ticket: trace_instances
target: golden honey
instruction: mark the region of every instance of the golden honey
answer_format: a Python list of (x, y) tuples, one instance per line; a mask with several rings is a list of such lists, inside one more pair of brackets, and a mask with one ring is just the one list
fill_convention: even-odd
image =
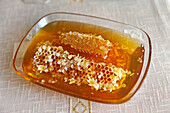
[(60, 88), (67, 91), (76, 92), (83, 95), (100, 97), (103, 99), (115, 98), (118, 99), (122, 97), (127, 94), (129, 90), (133, 87), (139, 77), (140, 73), (143, 63), (144, 49), (139, 41), (133, 39), (129, 36), (107, 28), (86, 24), (82, 23), (63, 21), (57, 21), (49, 24), (40, 30), (35, 36), (32, 40), (25, 54), (23, 62), (23, 69), (26, 74), (35, 79), (37, 79), (37, 81), (50, 86)]

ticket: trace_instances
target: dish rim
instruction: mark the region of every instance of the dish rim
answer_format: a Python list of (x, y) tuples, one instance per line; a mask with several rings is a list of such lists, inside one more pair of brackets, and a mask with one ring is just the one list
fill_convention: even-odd
[[(89, 15), (76, 13), (66, 12), (52, 12), (54, 13), (49, 13), (43, 16), (34, 23), (33, 25), (27, 32), (22, 39), (17, 49), (13, 58), (13, 68), (16, 73), (20, 76), (28, 81), (28, 80), (28, 78), (27, 78), (18, 71), (15, 65), (15, 61), (16, 61), (17, 54), (24, 40), (32, 29), (33, 29), (38, 22), (40, 22), (40, 20), (50, 15), (57, 14), (66, 14), (70, 15), (83, 16), (87, 17), (94, 18), (107, 21), (113, 22), (125, 25), (136, 28), (137, 29), (143, 32), (146, 36), (148, 40), (149, 44), (149, 49), (148, 60), (145, 71), (144, 70), (144, 74), (141, 80), (141, 81), (134, 92), (129, 96), (129, 93), (132, 91), (135, 86), (136, 85), (134, 85), (126, 96), (115, 101), (118, 101), (116, 102), (106, 101), (91, 99), (90, 97), (90, 99), (86, 96), (87, 97), (83, 97), (79, 95), (79, 96), (67, 91), (57, 90), (57, 92), (65, 93), (66, 94), (76, 97), (85, 99), (97, 102), (111, 104), (118, 104), (123, 103), (127, 101), (133, 97), (133, 96), (138, 90), (141, 86), (146, 76), (149, 69), (150, 64), (151, 60), (152, 48), (151, 44), (151, 40), (149, 36), (144, 30), (132, 25), (121, 22), (114, 20), (100, 17), (96, 16)], [(56, 90), (48, 86), (43, 85), (32, 81), (30, 79), (29, 82), (30, 81), (34, 83), (42, 86), (56, 91)], [(128, 95), (129, 97), (127, 98)]]

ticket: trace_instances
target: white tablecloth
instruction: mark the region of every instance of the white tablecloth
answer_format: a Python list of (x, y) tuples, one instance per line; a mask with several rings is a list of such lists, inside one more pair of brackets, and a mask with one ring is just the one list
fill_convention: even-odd
[(70, 113), (70, 96), (53, 91), (50, 90), (31, 83), (23, 79), (14, 72), (12, 66), (12, 59), (14, 51), (14, 45), (19, 42), (32, 25), (41, 17), (46, 14), (51, 12), (62, 11), (73, 12), (97, 16), (115, 20), (130, 24), (138, 27), (143, 29), (150, 35), (152, 43), (152, 58), (150, 68), (146, 78), (142, 86), (134, 96), (128, 102), (121, 104), (116, 105), (110, 104), (103, 104), (95, 102), (91, 102), (91, 109), (87, 112), (98, 113), (166, 113), (170, 112), (170, 0), (101, 0), (83, 0), (85, 1), (77, 0), (51, 0), (46, 4), (27, 4), (19, 0), (0, 0), (0, 69), (0, 113)]

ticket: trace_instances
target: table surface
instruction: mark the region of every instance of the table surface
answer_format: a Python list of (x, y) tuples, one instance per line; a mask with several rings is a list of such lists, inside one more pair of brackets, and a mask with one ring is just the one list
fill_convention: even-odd
[(152, 58), (150, 68), (146, 78), (140, 89), (138, 91), (128, 102), (121, 104), (114, 105), (112, 104), (104, 104), (95, 102), (91, 102), (91, 109), (87, 112), (98, 113), (159, 113), (166, 113), (170, 112), (170, 43), (170, 0), (100, 0), (51, 0), (46, 4), (35, 4), (25, 3), (21, 0), (0, 0), (0, 70), (0, 113), (66, 113), (73, 112), (70, 109), (70, 96), (53, 91), (50, 90), (31, 83), (23, 79), (16, 74), (13, 69), (12, 66), (13, 55), (16, 43), (20, 42), (22, 38), (29, 29), (39, 18), (48, 13), (53, 12), (60, 11), (73, 12), (97, 16), (115, 20), (130, 24), (138, 27), (143, 29), (150, 35), (152, 43)]

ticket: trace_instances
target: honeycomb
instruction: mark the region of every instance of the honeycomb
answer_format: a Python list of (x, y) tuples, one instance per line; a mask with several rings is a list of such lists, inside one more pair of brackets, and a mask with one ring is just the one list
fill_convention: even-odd
[[(110, 63), (96, 62), (92, 60), (87, 59), (84, 57), (79, 55), (79, 54), (75, 55), (70, 53), (66, 50), (64, 50), (62, 46), (53, 46), (51, 42), (47, 41), (48, 42), (42, 42), (38, 44), (37, 45), (35, 54), (31, 61), (32, 63), (32, 70), (39, 74), (44, 73), (49, 73), (54, 77), (59, 77), (59, 74), (63, 81), (68, 83), (71, 84), (77, 84), (79, 87), (81, 84), (85, 84), (91, 87), (91, 89), (103, 91), (107, 91), (112, 92), (112, 91), (120, 88), (124, 86), (123, 82), (127, 76), (129, 72), (126, 70), (124, 70), (115, 66)], [(98, 50), (93, 49), (91, 43), (94, 43), (86, 40), (93, 40), (88, 36), (86, 36), (90, 39), (85, 40), (91, 44), (89, 44), (90, 48), (84, 48), (85, 44), (81, 46), (76, 45), (72, 45), (73, 47), (81, 49), (86, 49), (84, 50), (89, 51), (93, 50), (93, 52), (97, 52), (102, 51), (102, 49)], [(66, 40), (70, 40), (68, 41), (64, 40), (63, 43), (72, 44), (71, 41), (71, 37)], [(102, 43), (98, 40), (104, 40), (96, 37), (94, 42), (98, 43), (97, 42), (99, 41), (101, 45)], [(80, 37), (76, 40), (82, 41), (81, 36), (77, 36)], [(102, 52), (102, 54), (106, 54), (108, 52)], [(70, 35), (71, 34), (67, 34), (68, 35), (67, 37), (71, 36)], [(66, 34), (62, 36), (66, 36)], [(78, 35), (77, 33), (76, 36)]]
[(102, 36), (99, 35), (99, 36), (94, 35), (90, 34), (85, 34), (77, 32), (75, 32), (69, 31), (71, 32), (61, 33), (60, 37), (59, 35), (59, 41), (60, 39), (61, 43), (69, 45), (73, 48), (76, 49), (83, 50), (83, 51), (92, 53), (102, 55), (105, 60), (107, 57), (107, 55), (112, 46), (112, 43), (108, 40), (103, 39)]

